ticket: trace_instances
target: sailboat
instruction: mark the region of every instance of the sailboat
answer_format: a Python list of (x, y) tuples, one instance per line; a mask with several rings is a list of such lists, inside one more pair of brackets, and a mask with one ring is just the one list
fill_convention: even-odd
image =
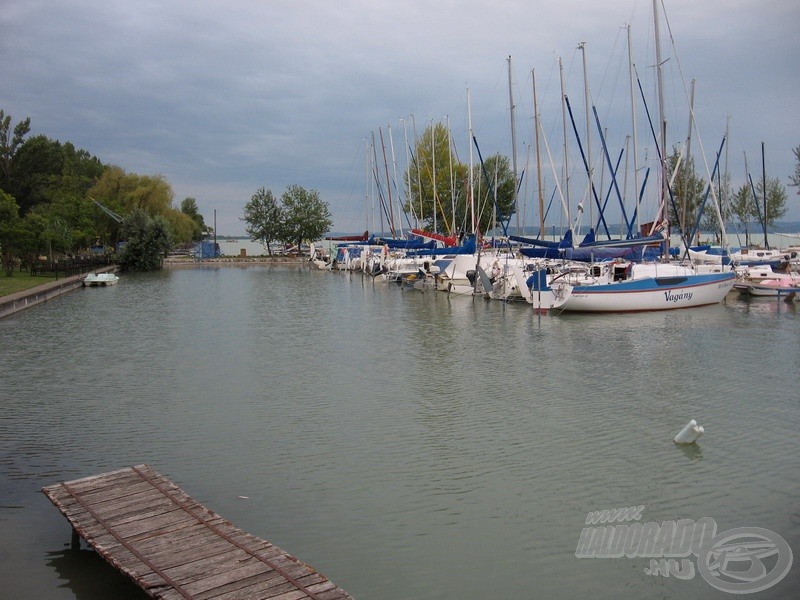
[(579, 280), (566, 278), (549, 282), (555, 298), (552, 308), (558, 310), (588, 312), (619, 312), (668, 310), (704, 306), (721, 302), (732, 288), (736, 279), (735, 273), (729, 270), (723, 271), (718, 266), (716, 272), (700, 272), (695, 266), (669, 263), (628, 263), (598, 264)]
[[(636, 262), (616, 259), (602, 263), (596, 263), (586, 270), (566, 273), (562, 276), (552, 278), (546, 285), (538, 287), (553, 301), (549, 308), (559, 311), (602, 312), (654, 311), (695, 307), (720, 303), (732, 288), (736, 279), (735, 272), (729, 267), (721, 265), (696, 266), (691, 264), (677, 264), (669, 262)], [(660, 140), (658, 144), (662, 183), (661, 190), (661, 214), (666, 215), (666, 195), (668, 183), (665, 161), (666, 122), (662, 110), (659, 119)], [(663, 92), (659, 36), (657, 0), (653, 0), (656, 59), (658, 81), (659, 106), (663, 108)], [(663, 228), (668, 232), (668, 224)]]

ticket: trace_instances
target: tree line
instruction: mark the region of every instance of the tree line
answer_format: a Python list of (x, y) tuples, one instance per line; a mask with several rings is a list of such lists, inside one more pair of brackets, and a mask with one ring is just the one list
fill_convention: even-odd
[(116, 249), (119, 242), (126, 242), (117, 259), (125, 268), (153, 268), (173, 245), (200, 240), (209, 231), (193, 197), (184, 199), (178, 209), (173, 205), (174, 193), (164, 176), (131, 174), (118, 166), (103, 163), (100, 159), (70, 143), (51, 139), (44, 135), (30, 136), (30, 117), (12, 125), (12, 117), (0, 108), (0, 251), (5, 274), (11, 275), (15, 267), (26, 267), (41, 257), (73, 257), (90, 248)]
[[(500, 154), (482, 157), (476, 142), (477, 163), (471, 166), (460, 161), (452, 143), (448, 127), (440, 122), (427, 127), (411, 149), (408, 167), (402, 178), (407, 193), (402, 203), (392, 200), (393, 188), (388, 175), (388, 159), (377, 150), (383, 147), (383, 135), (379, 144), (373, 140), (371, 163), (384, 227), (393, 232), (399, 228), (401, 218), (413, 226), (420, 226), (439, 233), (454, 234), (464, 231), (484, 232), (507, 228), (524, 203), (517, 198), (524, 174), (515, 174), (507, 157)], [(712, 170), (713, 190), (705, 173), (699, 174), (693, 157), (685, 157), (679, 148), (673, 148), (672, 153), (665, 158), (665, 170), (669, 181), (665, 201), (668, 221), (672, 232), (688, 236), (694, 231), (711, 232), (720, 231), (720, 222), (714, 204), (716, 199), (721, 207), (720, 214), (725, 225), (752, 232), (765, 224), (770, 227), (787, 213), (787, 192), (780, 179), (748, 175), (747, 181), (736, 189), (729, 175), (723, 175), (721, 164)], [(606, 206), (612, 185), (606, 181), (604, 190), (597, 190), (598, 199), (586, 200)], [(800, 176), (797, 171), (790, 178), (789, 186), (797, 186)], [(800, 145), (793, 150), (800, 170)], [(398, 215), (393, 205), (401, 207)]]
[[(448, 126), (441, 122), (427, 126), (410, 151), (408, 167), (402, 177), (407, 192), (400, 214), (395, 214), (392, 198), (392, 186), (389, 182), (387, 160), (381, 142), (381, 156), (377, 152), (377, 144), (373, 142), (373, 173), (382, 216), (392, 234), (406, 226), (418, 227), (453, 236), (463, 232), (485, 232), (498, 227), (505, 229), (517, 211), (517, 178), (507, 157), (499, 153), (483, 158), (477, 145), (478, 161), (471, 166), (461, 161), (454, 147)], [(387, 177), (381, 178), (381, 170), (387, 171)]]
[[(724, 224), (734, 226), (737, 230), (748, 234), (773, 225), (788, 212), (786, 204), (788, 197), (786, 189), (778, 177), (770, 178), (764, 172), (754, 177), (748, 172), (746, 181), (737, 188), (733, 186), (730, 176), (722, 173), (719, 165), (712, 166), (713, 191), (707, 177), (698, 175), (692, 158), (686, 159), (675, 148), (667, 160), (667, 172), (672, 175), (672, 182), (669, 188), (668, 214), (671, 225), (688, 238), (694, 231), (717, 232), (721, 229), (718, 216), (722, 216)], [(800, 145), (792, 150), (797, 162), (794, 175), (789, 175), (789, 186), (800, 186)], [(715, 197), (719, 201), (720, 211), (718, 215), (713, 203)]]

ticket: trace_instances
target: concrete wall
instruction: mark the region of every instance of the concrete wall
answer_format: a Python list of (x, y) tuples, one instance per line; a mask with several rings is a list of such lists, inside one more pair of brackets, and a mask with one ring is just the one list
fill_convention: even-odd
[[(0, 297), (0, 319), (37, 305), (82, 286), (82, 280), (86, 275), (85, 273), (54, 281), (26, 290), (5, 296)], [(96, 272), (112, 272), (117, 270), (116, 265), (96, 270)]]

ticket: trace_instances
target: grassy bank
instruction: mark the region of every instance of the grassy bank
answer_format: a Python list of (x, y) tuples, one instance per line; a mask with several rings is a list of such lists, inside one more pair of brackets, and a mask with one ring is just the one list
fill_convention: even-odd
[(27, 272), (23, 272), (15, 271), (11, 277), (7, 277), (5, 272), (0, 272), (0, 297), (32, 288), (56, 280), (55, 275), (36, 276), (32, 276)]

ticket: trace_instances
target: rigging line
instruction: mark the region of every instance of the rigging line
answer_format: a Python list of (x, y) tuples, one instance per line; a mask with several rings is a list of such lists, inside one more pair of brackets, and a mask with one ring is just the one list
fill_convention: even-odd
[(713, 184), (713, 177), (710, 171), (694, 111), (685, 79), (681, 62), (678, 56), (671, 27), (664, 4), (664, 0), (660, 0), (662, 13), (672, 47), (673, 55), (677, 64), (681, 82), (689, 105), (689, 109), (698, 143), (706, 174), (707, 180), (711, 185), (711, 193), (716, 214), (720, 227), (720, 232), (722, 240), (722, 244), (725, 249), (729, 251), (729, 244), (726, 233), (720, 207), (720, 202)]

